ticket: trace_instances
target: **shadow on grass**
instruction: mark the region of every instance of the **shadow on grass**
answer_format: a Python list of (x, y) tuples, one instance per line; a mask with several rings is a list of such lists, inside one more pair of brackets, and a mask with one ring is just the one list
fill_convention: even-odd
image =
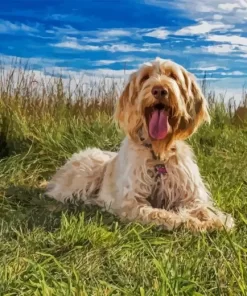
[(22, 228), (23, 225), (28, 230), (32, 230), (35, 228), (40, 227), (49, 232), (54, 231), (60, 227), (62, 214), (69, 216), (79, 217), (83, 211), (84, 214), (85, 223), (94, 221), (99, 224), (103, 224), (108, 227), (112, 225), (116, 222), (116, 217), (106, 212), (103, 212), (99, 207), (80, 204), (76, 205), (71, 203), (63, 204), (55, 201), (46, 196), (43, 189), (26, 187), (24, 186), (10, 186), (6, 191), (4, 201), (0, 210), (0, 218), (4, 220), (5, 222), (17, 225)]

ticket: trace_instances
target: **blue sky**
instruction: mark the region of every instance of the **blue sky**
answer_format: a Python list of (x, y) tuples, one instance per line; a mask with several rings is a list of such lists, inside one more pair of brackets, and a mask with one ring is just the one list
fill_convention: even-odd
[(242, 88), (247, 81), (247, 0), (176, 0), (83, 0), (65, 1), (57, 0), (13, 0), (0, 2), (0, 59), (8, 64), (15, 57), (21, 57), (24, 61), (28, 59), (35, 70), (45, 71), (47, 73), (59, 72), (84, 73), (95, 76), (104, 75), (118, 77), (128, 74), (142, 63), (158, 56), (171, 59), (181, 64), (191, 71), (200, 79), (206, 70), (212, 88), (221, 91), (226, 91), (231, 95), (240, 96)]

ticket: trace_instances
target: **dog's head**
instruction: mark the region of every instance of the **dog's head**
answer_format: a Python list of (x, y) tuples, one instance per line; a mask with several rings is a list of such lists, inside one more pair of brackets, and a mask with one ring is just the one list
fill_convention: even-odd
[(131, 139), (136, 142), (140, 141), (139, 136), (139, 131), (141, 131), (143, 137), (150, 140), (156, 154), (161, 154), (164, 150), (168, 149), (175, 140), (184, 140), (194, 133), (203, 121), (210, 121), (207, 105), (207, 103), (196, 81), (194, 76), (181, 66), (169, 60), (165, 60), (158, 58), (155, 61), (145, 64), (137, 71), (131, 75), (129, 81), (121, 95), (116, 108), (115, 117), (120, 126)]

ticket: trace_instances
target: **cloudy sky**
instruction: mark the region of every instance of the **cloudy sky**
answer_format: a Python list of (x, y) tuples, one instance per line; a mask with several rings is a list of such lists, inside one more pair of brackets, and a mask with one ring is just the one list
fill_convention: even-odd
[(6, 1), (2, 0), (0, 6), (0, 59), (7, 64), (15, 57), (20, 57), (29, 60), (35, 70), (45, 70), (47, 74), (60, 71), (74, 73), (83, 72), (89, 75), (98, 76), (103, 75), (121, 77), (128, 74), (142, 63), (158, 56), (171, 59), (181, 64), (191, 71), (200, 79), (206, 70), (212, 89), (223, 91), (231, 95), (241, 96), (243, 85), (247, 82), (247, 0), (200, 0), (97, 0), (18, 0)]

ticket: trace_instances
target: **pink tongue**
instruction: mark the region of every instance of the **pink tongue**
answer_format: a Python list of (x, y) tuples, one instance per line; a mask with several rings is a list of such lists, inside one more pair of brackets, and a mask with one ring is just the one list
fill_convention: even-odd
[(168, 119), (168, 114), (163, 110), (155, 110), (151, 115), (151, 117), (149, 123), (149, 133), (151, 137), (157, 140), (164, 139), (168, 132), (168, 124), (169, 126)]

